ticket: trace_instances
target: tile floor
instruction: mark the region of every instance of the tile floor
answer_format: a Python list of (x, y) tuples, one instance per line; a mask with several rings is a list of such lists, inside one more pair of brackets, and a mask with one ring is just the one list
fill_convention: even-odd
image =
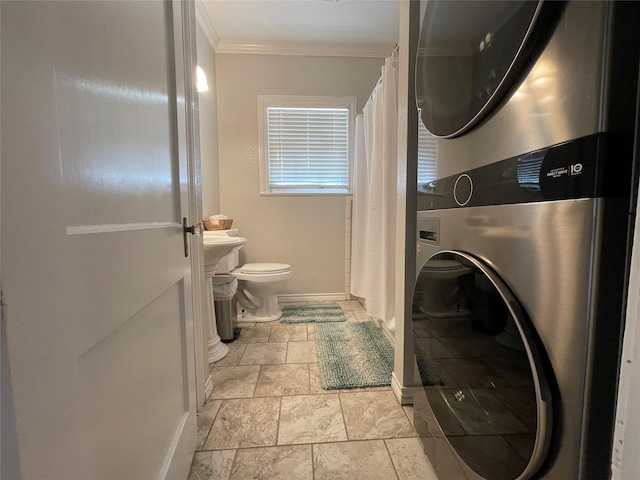
[[(413, 431), (411, 407), (401, 407), (389, 387), (326, 391), (321, 387), (316, 356), (313, 324), (285, 325), (273, 322), (265, 324), (243, 324), (240, 338), (229, 345), (229, 354), (210, 368), (214, 389), (198, 418), (198, 439), (189, 480), (221, 479), (290, 480), (414, 480), (437, 480)], [(368, 321), (368, 316), (357, 301), (340, 302), (349, 321)]]

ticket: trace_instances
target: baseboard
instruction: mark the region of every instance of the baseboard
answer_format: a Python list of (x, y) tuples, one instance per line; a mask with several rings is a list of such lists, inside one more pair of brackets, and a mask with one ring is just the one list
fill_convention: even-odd
[(376, 321), (382, 330), (395, 348), (395, 333), (390, 330), (389, 329), (384, 321), (376, 319)]
[(414, 401), (413, 400), (414, 392), (416, 392), (419, 387), (411, 387), (403, 386), (398, 380), (394, 372), (393, 371), (391, 384), (392, 390), (398, 402), (402, 405), (413, 405)]
[(344, 291), (339, 293), (308, 294), (286, 294), (278, 295), (278, 299), (279, 303), (295, 303), (316, 302), (345, 301), (345, 295)]
[(212, 378), (210, 374), (207, 374), (207, 380), (206, 378), (204, 387), (205, 397), (205, 402), (207, 401), (211, 394), (213, 390)]

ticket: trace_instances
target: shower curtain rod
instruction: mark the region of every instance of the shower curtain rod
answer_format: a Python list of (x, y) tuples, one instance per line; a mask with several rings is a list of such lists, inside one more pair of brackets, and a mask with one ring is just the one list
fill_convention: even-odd
[[(375, 91), (378, 86), (382, 81), (382, 75), (380, 75), (374, 86), (370, 95), (365, 103), (361, 112), (361, 114), (364, 110), (364, 109), (371, 99)], [(393, 54), (394, 53), (399, 52), (399, 46), (397, 42), (391, 54), (392, 56)]]

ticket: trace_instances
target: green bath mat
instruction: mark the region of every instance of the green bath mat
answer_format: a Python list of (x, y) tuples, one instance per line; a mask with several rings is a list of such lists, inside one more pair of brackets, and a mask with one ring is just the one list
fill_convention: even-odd
[(282, 309), (282, 316), (279, 323), (286, 324), (311, 323), (340, 322), (345, 322), (346, 318), (344, 312), (340, 306), (336, 304), (315, 304), (309, 305), (305, 304), (303, 305), (285, 305)]
[[(390, 386), (394, 363), (394, 350), (393, 346), (383, 331), (373, 322), (349, 322), (342, 324), (322, 324), (315, 327), (316, 346), (322, 387), (328, 390), (383, 386)], [(423, 383), (432, 385), (440, 384), (440, 379), (434, 366), (430, 364), (429, 360), (422, 351), (418, 357)]]
[(349, 322), (342, 324), (324, 324), (315, 326), (316, 347), (322, 386), (325, 389), (342, 389), (390, 385), (394, 362), (393, 355), (393, 346), (379, 327), (372, 322)]

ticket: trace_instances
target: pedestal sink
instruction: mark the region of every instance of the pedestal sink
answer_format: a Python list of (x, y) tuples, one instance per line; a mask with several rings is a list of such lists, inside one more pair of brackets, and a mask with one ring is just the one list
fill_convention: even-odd
[(216, 268), (221, 258), (242, 248), (243, 245), (247, 242), (246, 238), (240, 237), (233, 237), (215, 234), (210, 234), (210, 232), (204, 232), (203, 238), (205, 259), (205, 268), (210, 267)]
[(212, 285), (212, 278), (220, 261), (224, 256), (234, 252), (242, 248), (247, 241), (244, 237), (231, 237), (204, 232), (203, 238), (204, 250), (205, 276), (205, 282), (207, 305), (207, 310), (204, 314), (208, 316), (209, 331), (208, 352), (208, 363), (211, 364), (223, 358), (228, 352), (228, 347), (221, 341), (217, 332)]

